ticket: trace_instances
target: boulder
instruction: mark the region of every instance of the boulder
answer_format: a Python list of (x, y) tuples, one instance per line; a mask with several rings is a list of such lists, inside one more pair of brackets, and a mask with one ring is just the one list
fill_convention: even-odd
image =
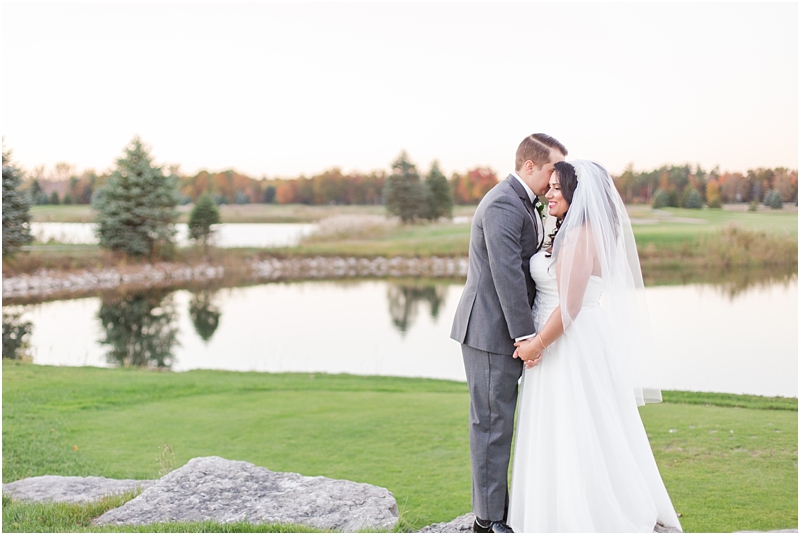
[(57, 502), (84, 503), (97, 501), (106, 496), (121, 494), (139, 489), (143, 490), (154, 484), (153, 480), (136, 480), (128, 479), (122, 480), (110, 479), (103, 477), (74, 477), (52, 476), (47, 475), (27, 478), (3, 485), (3, 493), (15, 500), (38, 502)]
[(324, 529), (351, 532), (367, 529), (391, 529), (398, 523), (398, 511), (395, 499), (387, 489), (366, 484), (323, 477), (308, 477), (293, 473), (274, 472), (247, 462), (227, 460), (219, 457), (204, 457), (190, 460), (186, 465), (164, 476), (131, 501), (118, 508), (108, 511), (96, 520), (97, 524), (136, 525), (170, 521), (193, 522), (212, 520), (222, 523), (245, 521), (251, 523), (292, 523)]

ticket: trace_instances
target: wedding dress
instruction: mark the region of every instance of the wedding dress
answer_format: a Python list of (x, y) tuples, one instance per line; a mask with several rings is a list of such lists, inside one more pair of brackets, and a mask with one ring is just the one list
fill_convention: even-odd
[[(619, 356), (631, 350), (628, 339), (638, 334), (625, 322), (631, 319), (612, 307), (614, 291), (607, 291), (618, 282), (623, 288), (632, 284), (628, 273), (618, 281), (612, 275), (623, 268), (604, 258), (602, 276), (586, 274), (578, 313), (562, 312), (566, 331), (545, 349), (540, 364), (524, 371), (519, 395), (508, 521), (515, 532), (652, 532), (657, 522), (680, 530), (680, 524), (658, 470), (637, 407), (652, 398), (632, 385), (636, 380), (628, 368), (629, 361)], [(560, 294), (556, 260), (560, 253), (564, 258), (571, 237), (568, 222), (574, 208), (585, 208), (586, 200), (577, 196), (583, 182), (595, 177), (583, 168), (573, 202), (556, 240), (557, 245), (552, 258), (542, 250), (531, 259), (530, 270), (537, 289), (533, 310), (534, 321), (538, 333), (557, 306), (566, 307), (565, 296)], [(612, 235), (614, 244), (603, 244), (603, 236), (595, 235), (593, 246), (611, 248), (600, 254), (621, 256), (619, 233)], [(585, 211), (580, 222), (598, 232), (601, 226), (592, 210)], [(563, 271), (560, 276), (562, 289), (568, 276)], [(620, 328), (629, 329), (624, 338), (620, 339)]]

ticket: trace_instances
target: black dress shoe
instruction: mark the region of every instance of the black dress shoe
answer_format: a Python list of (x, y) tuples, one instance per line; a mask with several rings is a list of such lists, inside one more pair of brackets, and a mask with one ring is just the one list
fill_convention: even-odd
[(492, 521), (485, 521), (476, 518), (473, 527), (474, 533), (514, 533), (510, 526), (508, 526), (505, 522), (499, 521), (496, 522)]

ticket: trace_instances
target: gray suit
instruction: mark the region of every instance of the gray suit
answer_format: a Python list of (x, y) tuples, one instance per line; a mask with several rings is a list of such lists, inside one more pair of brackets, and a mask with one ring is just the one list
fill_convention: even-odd
[(470, 414), (470, 441), (472, 472), (472, 500), (474, 513), (481, 519), (494, 521), (505, 520), (508, 497), (507, 477), (517, 397), (518, 380), (523, 370), (522, 360), (512, 358), (515, 338), (534, 334), (531, 310), (536, 288), (528, 272), (530, 259), (540, 246), (541, 238), (533, 218), (537, 218), (524, 187), (511, 175), (487, 193), (478, 206), (472, 221), (467, 281), (452, 325), (451, 338), (461, 343), (471, 401)]

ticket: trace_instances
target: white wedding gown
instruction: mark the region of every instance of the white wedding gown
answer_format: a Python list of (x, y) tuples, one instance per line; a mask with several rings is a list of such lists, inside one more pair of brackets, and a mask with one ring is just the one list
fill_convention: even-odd
[[(512, 474), (508, 523), (517, 532), (652, 532), (657, 521), (666, 526), (681, 527), (657, 468), (633, 394), (615, 383), (615, 363), (609, 352), (608, 323), (600, 306), (603, 288), (602, 278), (591, 276), (581, 311), (562, 336), (547, 348), (539, 365), (524, 371), (518, 405), (518, 416)], [(542, 251), (531, 258), (531, 274), (538, 286), (533, 311), (537, 331), (541, 329), (559, 302), (555, 273), (547, 273), (552, 260)]]

